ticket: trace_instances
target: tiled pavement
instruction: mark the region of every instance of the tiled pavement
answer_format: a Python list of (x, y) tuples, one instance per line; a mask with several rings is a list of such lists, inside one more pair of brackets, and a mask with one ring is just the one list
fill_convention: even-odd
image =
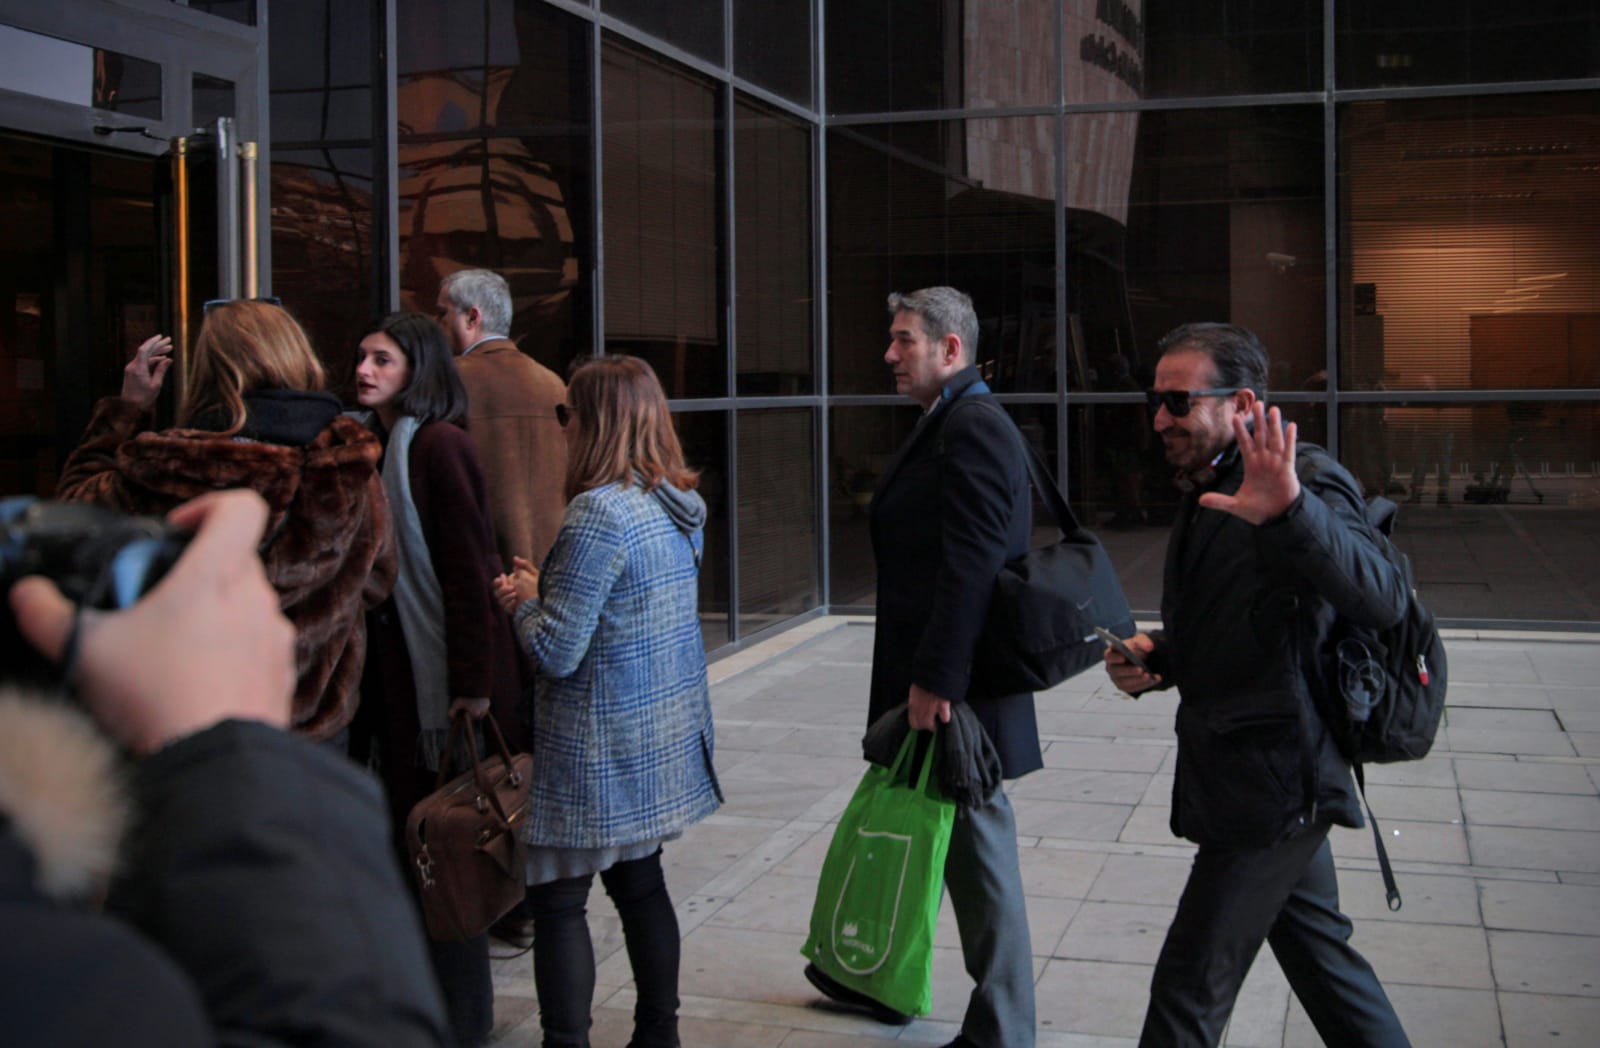
[[(1368, 830), (1333, 831), (1344, 908), (1356, 921), (1355, 943), (1374, 964), (1416, 1045), (1461, 1047), (1600, 1044), (1600, 636), (1447, 633), (1452, 679), (1446, 724), (1426, 761), (1369, 769), (1370, 798), (1385, 831), (1405, 902), (1399, 913), (1387, 911)], [(681, 977), (683, 1043), (691, 1048), (836, 1048), (893, 1040), (908, 1045), (941, 1045), (955, 1035), (969, 986), (947, 902), (936, 942), (933, 1013), (901, 1029), (823, 1009), (803, 975), (800, 955), (817, 875), (835, 821), (858, 781), (872, 631), (861, 621), (822, 617), (711, 666), (718, 769), (729, 803), (665, 850), (667, 873), (685, 939)], [(1152, 966), (1186, 872), (1191, 849), (1168, 834), (1175, 697), (1161, 695), (1130, 702), (1093, 670), (1038, 698), (1046, 768), (1009, 786), (1017, 814), (1036, 972), (1040, 1046), (1133, 1045), (1140, 1025)], [(1300, 1046), (1320, 1043), (1270, 954), (1264, 949), (1242, 992), (1224, 1043), (1239, 1046)], [(620, 1048), (630, 1037), (632, 994), (618, 923), (598, 885), (591, 901), (599, 969), (593, 1045)], [(530, 960), (497, 961), (497, 1046), (538, 1046), (539, 1038)]]

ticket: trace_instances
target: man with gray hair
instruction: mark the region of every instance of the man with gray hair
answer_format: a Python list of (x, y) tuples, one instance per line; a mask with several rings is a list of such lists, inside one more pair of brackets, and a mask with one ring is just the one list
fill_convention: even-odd
[(506, 279), (487, 269), (462, 269), (443, 278), (438, 295), (436, 315), (456, 356), (457, 369), (468, 394), (467, 428), (481, 453), (498, 550), (504, 570), (513, 570), (512, 556), (522, 556), (538, 566), (553, 543), (564, 513), (566, 447), (555, 409), (565, 401), (565, 384), (557, 375), (522, 352), (508, 336), (512, 317), (512, 300)]
[[(952, 287), (934, 287), (888, 297), (891, 342), (884, 356), (899, 391), (916, 401), (925, 413), (877, 485), (868, 515), (877, 568), (877, 608), (868, 721), (905, 703), (910, 727), (921, 732), (950, 721), (954, 704), (968, 704), (997, 750), (1002, 778), (1015, 778), (1043, 766), (1032, 694), (999, 695), (971, 676), (973, 656), (999, 569), (1029, 549), (1032, 499), (1023, 436), (993, 398), (974, 364), (979, 327), (970, 297)], [(987, 800), (957, 808), (945, 868), (945, 881), (957, 919), (965, 966), (975, 983), (959, 1034), (946, 1048), (1030, 1048), (1036, 1042), (1033, 969), (1014, 818), (1004, 790), (997, 784)], [(840, 984), (810, 964), (807, 978), (830, 998), (865, 1010), (884, 1023), (909, 1019)]]

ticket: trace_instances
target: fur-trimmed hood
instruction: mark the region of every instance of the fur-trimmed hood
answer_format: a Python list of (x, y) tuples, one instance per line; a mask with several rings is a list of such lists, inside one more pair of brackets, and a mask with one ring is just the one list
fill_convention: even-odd
[(90, 896), (103, 887), (114, 871), (118, 847), (129, 813), (115, 749), (82, 710), (64, 701), (7, 688), (0, 691), (0, 812), (10, 824), (10, 832), (34, 859), (33, 887), (51, 898), (68, 902)]

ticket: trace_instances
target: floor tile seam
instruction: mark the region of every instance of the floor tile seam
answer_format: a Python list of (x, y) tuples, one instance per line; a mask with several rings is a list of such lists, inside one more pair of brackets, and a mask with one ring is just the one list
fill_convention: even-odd
[[(1424, 860), (1395, 860), (1391, 859), (1391, 869), (1396, 875), (1433, 876), (1484, 881), (1502, 881), (1518, 883), (1557, 884), (1559, 871), (1543, 867), (1482, 867), (1467, 863), (1453, 863)], [(1381, 864), (1375, 859), (1362, 856), (1335, 856), (1335, 869), (1344, 872), (1381, 873)]]
[(1469, 642), (1526, 642), (1560, 644), (1600, 644), (1600, 633), (1581, 630), (1528, 630), (1458, 627), (1439, 627), (1441, 639)]
[[(731, 901), (767, 873), (771, 872), (791, 857), (814, 835), (827, 827), (827, 822), (802, 816), (791, 819), (772, 832), (762, 841), (702, 886), (701, 893), (709, 897), (725, 897)], [(770, 843), (792, 831), (792, 845), (779, 855), (766, 850)], [(748, 877), (745, 867), (756, 870), (755, 874)], [(735, 883), (739, 887), (729, 890)], [(731, 880), (727, 886), (722, 883)], [(719, 890), (710, 891), (714, 887)]]
[[(1549, 928), (1536, 928), (1514, 927), (1491, 925), (1485, 922), (1480, 925), (1487, 932), (1506, 934), (1542, 936), (1550, 936), (1573, 940), (1593, 940), (1600, 943), (1600, 931), (1586, 933)], [(1600, 997), (1600, 978), (1596, 979), (1595, 995)]]
[(1027, 847), (1043, 851), (1084, 852), (1105, 855), (1146, 855), (1157, 858), (1191, 858), (1197, 846), (1187, 842), (1160, 843), (1092, 840), (1044, 835), (1019, 836), (1019, 847)]
[(1041, 733), (1039, 737), (1041, 742), (1059, 742), (1101, 745), (1109, 743), (1116, 745), (1125, 745), (1147, 747), (1171, 747), (1177, 744), (1176, 738), (1164, 739), (1154, 739), (1135, 736), (1114, 736), (1063, 734), (1051, 734)]

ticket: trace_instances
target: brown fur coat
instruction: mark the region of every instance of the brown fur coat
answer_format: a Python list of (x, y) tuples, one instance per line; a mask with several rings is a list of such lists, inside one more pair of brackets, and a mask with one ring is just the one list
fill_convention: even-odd
[(314, 738), (329, 738), (350, 723), (356, 709), (366, 644), (364, 611), (379, 604), (393, 588), (397, 559), (388, 508), (377, 467), (382, 448), (371, 433), (354, 420), (337, 414), (307, 443), (299, 446), (228, 437), (202, 430), (180, 429), (142, 433), (149, 416), (132, 402), (112, 396), (99, 402), (80, 445), (69, 458), (58, 486), (58, 497), (92, 502), (129, 513), (157, 515), (209, 491), (239, 487), (256, 490), (269, 504), (269, 517), (262, 556), (268, 577), (280, 596), (282, 609), (295, 627), (298, 679), (293, 716), (294, 730)]

